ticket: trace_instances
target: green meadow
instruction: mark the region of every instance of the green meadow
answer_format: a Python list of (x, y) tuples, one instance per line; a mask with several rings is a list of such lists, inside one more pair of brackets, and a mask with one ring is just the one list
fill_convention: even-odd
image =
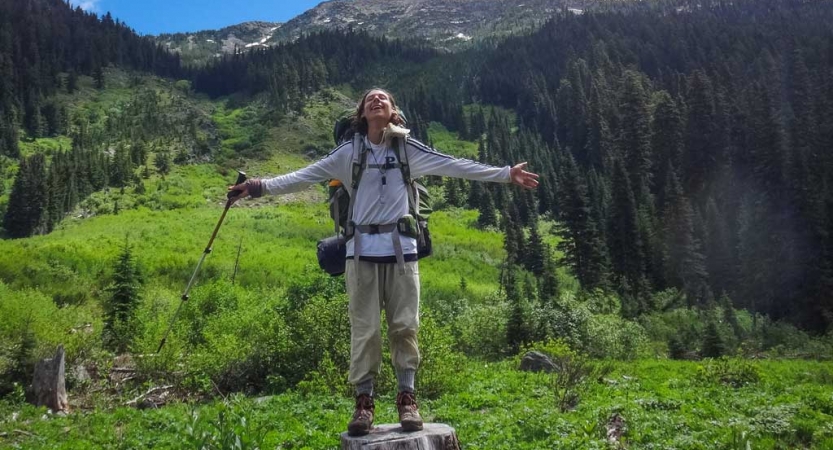
[[(346, 88), (329, 88), (309, 99), (302, 113), (276, 116), (261, 98), (211, 100), (191, 93), (180, 83), (148, 78), (141, 85), (156, 92), (167, 111), (183, 108), (208, 120), (198, 137), (216, 136), (218, 143), (209, 161), (186, 161), (164, 174), (144, 166), (135, 168), (141, 184), (106, 189), (86, 198), (50, 234), (0, 242), (0, 380), (6, 383), (0, 403), (0, 448), (251, 448), (334, 449), (352, 411), (351, 391), (345, 380), (349, 358), (349, 328), (343, 278), (329, 278), (316, 266), (315, 243), (333, 232), (323, 185), (284, 197), (242, 201), (231, 208), (159, 355), (156, 350), (181, 301), (180, 297), (222, 213), (227, 189), (240, 169), (255, 177), (285, 173), (324, 155), (331, 148), (330, 126), (354, 95)], [(465, 449), (572, 449), (639, 448), (668, 449), (833, 449), (833, 341), (733, 309), (690, 310), (679, 306), (679, 292), (656, 293), (657, 312), (629, 321), (620, 316), (620, 298), (601, 292), (582, 292), (561, 262), (554, 222), (545, 216), (536, 225), (557, 264), (558, 297), (546, 305), (535, 296), (535, 279), (525, 272), (516, 275), (525, 295), (519, 304), (510, 304), (502, 286), (506, 253), (501, 230), (477, 228), (478, 211), (450, 207), (434, 212), (430, 221), (436, 255), (420, 262), (422, 285), (421, 369), (417, 384), (424, 418), (454, 426)], [(131, 358), (117, 355), (103, 344), (105, 306), (112, 293), (117, 260), (128, 249), (141, 278), (136, 316), (127, 333)], [(63, 418), (26, 404), (22, 373), (29, 373), (36, 359), (51, 355), (58, 344), (65, 346), (71, 414)], [(82, 77), (82, 89), (68, 100), (99, 125), (133, 96), (131, 76), (115, 71), (100, 94)], [(428, 129), (436, 149), (475, 159), (479, 147), (433, 122)], [(562, 365), (557, 375), (518, 371), (524, 349), (543, 350)], [(386, 364), (379, 384), (378, 423), (395, 422), (393, 372)], [(715, 338), (729, 358), (679, 362), (672, 341), (694, 352)], [(156, 386), (172, 386), (172, 400), (160, 408), (138, 409), (126, 405)], [(66, 136), (23, 142), (22, 153), (66, 151), (71, 144)], [(509, 341), (516, 318), (533, 341), (518, 352)], [(113, 381), (112, 368), (127, 361), (136, 372), (130, 381)], [(615, 439), (607, 439), (608, 426), (616, 416), (624, 419)], [(1, 204), (7, 203), (14, 167), (8, 166)], [(443, 187), (434, 183), (430, 189), (442, 204)], [(78, 376), (79, 366), (94, 376)]]

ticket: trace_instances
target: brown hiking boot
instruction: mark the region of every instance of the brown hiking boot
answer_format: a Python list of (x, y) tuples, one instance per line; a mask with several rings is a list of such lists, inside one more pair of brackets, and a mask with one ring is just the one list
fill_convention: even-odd
[(349, 436), (362, 436), (367, 434), (371, 431), (375, 409), (374, 401), (368, 394), (361, 394), (356, 397), (356, 404), (353, 416), (347, 427)]
[(403, 391), (398, 394), (396, 401), (400, 421), (403, 431), (409, 432), (423, 430), (423, 421), (418, 411), (418, 406), (416, 402), (414, 393)]

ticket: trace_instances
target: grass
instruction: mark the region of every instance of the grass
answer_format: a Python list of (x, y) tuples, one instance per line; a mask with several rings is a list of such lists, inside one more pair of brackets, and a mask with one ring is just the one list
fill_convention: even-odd
[[(763, 449), (796, 448), (833, 449), (833, 384), (830, 379), (831, 364), (800, 361), (760, 361), (752, 363), (763, 376), (757, 384), (735, 389), (718, 384), (703, 384), (695, 380), (701, 362), (643, 361), (616, 364), (614, 371), (599, 383), (594, 382), (575, 410), (562, 413), (555, 407), (551, 375), (518, 372), (514, 360), (494, 364), (468, 360), (458, 367), (452, 391), (436, 399), (421, 401), (421, 411), (426, 421), (445, 423), (455, 427), (464, 449), (539, 449), (543, 448), (606, 449), (605, 429), (611, 415), (618, 414), (625, 420), (624, 444), (631, 448), (678, 448), (682, 449), (747, 448)], [(231, 435), (265, 448), (339, 449), (338, 435), (342, 432), (353, 408), (350, 398), (293, 391), (278, 396), (256, 399), (237, 396), (208, 404), (177, 404), (157, 410), (140, 411), (122, 407), (101, 411), (76, 412), (68, 417), (44, 416), (43, 409), (0, 403), (0, 444), (22, 448), (181, 448), (200, 435), (219, 442)], [(377, 424), (396, 422), (393, 393), (384, 391), (377, 400)]]

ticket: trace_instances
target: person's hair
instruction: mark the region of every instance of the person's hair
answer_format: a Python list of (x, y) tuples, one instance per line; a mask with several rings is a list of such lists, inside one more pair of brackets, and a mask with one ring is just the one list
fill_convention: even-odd
[(358, 103), (357, 108), (352, 118), (351, 124), (354, 130), (364, 135), (366, 135), (368, 131), (368, 124), (364, 114), (365, 101), (369, 93), (373, 91), (382, 91), (387, 95), (391, 105), (392, 114), (389, 123), (393, 123), (394, 125), (403, 126), (405, 125), (405, 120), (401, 117), (393, 95), (385, 89), (377, 88), (374, 87), (368, 90), (363, 94), (361, 99)]

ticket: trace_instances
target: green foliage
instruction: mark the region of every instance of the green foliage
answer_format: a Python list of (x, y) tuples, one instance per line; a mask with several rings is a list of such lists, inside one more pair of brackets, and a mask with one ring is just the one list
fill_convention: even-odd
[(721, 384), (736, 388), (756, 383), (760, 380), (760, 375), (758, 367), (752, 362), (741, 359), (723, 357), (716, 359), (708, 360), (698, 367), (697, 376), (697, 380), (702, 383), (715, 384)]
[(186, 426), (183, 443), (189, 447), (210, 450), (253, 450), (262, 448), (264, 439), (267, 432), (267, 424), (261, 421), (253, 424), (251, 418), (251, 408), (244, 398), (235, 396), (231, 399), (217, 404), (213, 408), (194, 409), (190, 415), (190, 423)]
[[(693, 383), (698, 364), (689, 362), (646, 360), (616, 364), (600, 385), (591, 379), (577, 407), (565, 415), (554, 406), (553, 375), (519, 372), (515, 361), (487, 362), (471, 359), (459, 359), (451, 377), (456, 388), (435, 399), (424, 398), (419, 405), (425, 421), (446, 423), (454, 427), (465, 446), (501, 450), (555, 448), (609, 448), (603, 433), (609, 417), (617, 412), (629, 426), (626, 437), (629, 448), (747, 448), (771, 450), (787, 448), (827, 448), (833, 435), (829, 411), (833, 390), (830, 384), (818, 384), (805, 376), (831, 370), (828, 363), (800, 361), (759, 361), (761, 380), (749, 389), (727, 389), (720, 383)], [(212, 445), (240, 440), (261, 448), (296, 448), (335, 449), (339, 447), (338, 437), (352, 413), (353, 403), (349, 396), (289, 391), (275, 396), (255, 399), (234, 396), (222, 401), (191, 404), (175, 403), (159, 409), (141, 410), (122, 408), (94, 410), (66, 417), (46, 416), (44, 409), (0, 401), (0, 432), (5, 446), (31, 449), (52, 448), (180, 448), (196, 441)], [(393, 393), (382, 392), (376, 399), (377, 423), (394, 423), (397, 419)], [(554, 353), (567, 351), (562, 347), (549, 349)]]
[(127, 351), (136, 335), (140, 333), (136, 317), (136, 312), (141, 302), (140, 290), (143, 279), (141, 271), (137, 262), (134, 258), (132, 248), (126, 238), (114, 268), (111, 286), (107, 289), (110, 294), (103, 305), (104, 313), (104, 323), (103, 338), (106, 347), (118, 353), (123, 353)]
[(593, 383), (599, 382), (613, 370), (613, 365), (608, 362), (596, 362), (577, 352), (570, 349), (568, 345), (562, 341), (547, 341), (540, 346), (534, 345), (530, 349), (541, 351), (550, 357), (555, 366), (551, 375), (552, 379), (551, 389), (553, 390), (556, 405), (562, 413), (575, 409), (581, 399), (590, 389)]

